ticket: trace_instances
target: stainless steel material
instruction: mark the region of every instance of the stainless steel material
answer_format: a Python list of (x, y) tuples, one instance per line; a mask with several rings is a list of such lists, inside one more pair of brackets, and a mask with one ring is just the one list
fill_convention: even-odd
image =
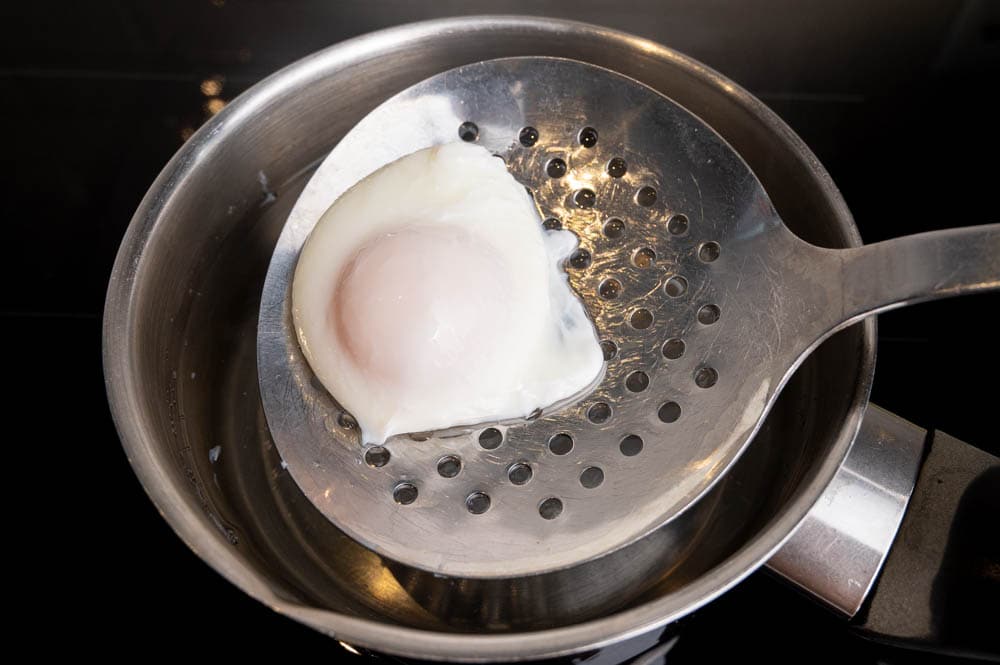
[(768, 568), (805, 590), (830, 607), (849, 617), (854, 616), (867, 596), (892, 545), (912, 493), (925, 449), (927, 431), (875, 405), (869, 405), (857, 437), (843, 465), (795, 533), (767, 563)]
[(816, 158), (772, 112), (729, 80), (662, 46), (606, 29), (559, 21), (490, 17), (431, 22), (378, 33), (333, 47), (281, 71), (235, 100), (196, 134), (165, 168), (138, 209), (122, 245), (109, 288), (104, 329), (104, 361), (110, 403), (129, 461), (166, 520), (204, 560), (269, 607), (352, 644), (415, 657), (478, 660), (540, 658), (590, 649), (662, 626), (721, 594), (766, 560), (792, 531), (834, 475), (860, 423), (872, 374), (874, 323), (868, 320), (827, 340), (797, 370), (746, 453), (701, 502), (709, 514), (685, 513), (653, 535), (677, 546), (664, 549), (650, 537), (589, 565), (513, 581), (442, 579), (382, 558), (351, 541), (315, 509), (280, 465), (258, 399), (255, 348), (258, 308), (265, 270), (285, 218), (311, 171), (355, 123), (388, 97), (435, 73), (482, 59), (523, 55), (558, 55), (612, 68), (663, 92), (705, 120), (737, 150), (763, 182), (780, 215), (800, 237), (823, 246), (840, 247), (860, 244), (848, 210)]
[[(312, 503), (348, 535), (387, 557), (430, 572), (462, 577), (509, 578), (558, 570), (593, 560), (639, 539), (686, 507), (718, 477), (718, 441), (700, 435), (715, 414), (709, 408), (732, 397), (697, 387), (690, 377), (707, 360), (720, 367), (716, 326), (699, 325), (690, 305), (720, 301), (710, 266), (697, 259), (699, 245), (721, 237), (715, 220), (728, 220), (755, 203), (752, 190), (740, 184), (751, 177), (742, 161), (724, 145), (708, 146), (709, 160), (693, 171), (686, 156), (705, 146), (698, 132), (711, 133), (700, 121), (648, 88), (610, 72), (573, 61), (529, 58), (478, 63), (435, 76), (388, 100), (347, 133), (313, 175), (292, 210), (275, 249), (264, 288), (258, 336), (260, 391), (272, 438), (287, 468)], [(487, 450), (479, 445), (479, 433), (493, 422), (468, 431), (395, 437), (384, 446), (392, 453), (386, 466), (369, 466), (357, 429), (314, 376), (299, 348), (291, 315), (291, 282), (299, 252), (320, 216), (347, 189), (382, 166), (416, 150), (459, 140), (459, 127), (468, 120), (478, 125), (478, 144), (503, 157), (511, 173), (530, 189), (544, 219), (554, 218), (577, 235), (591, 258), (586, 267), (568, 267), (571, 285), (584, 298), (602, 340), (613, 341), (617, 350), (599, 387), (585, 400), (528, 422), (499, 426), (505, 437), (500, 447)], [(462, 459), (461, 475), (442, 479), (435, 467), (445, 454)], [(506, 471), (517, 463), (530, 465), (534, 475), (527, 485), (511, 484)], [(664, 294), (664, 283), (673, 275), (684, 275), (690, 291), (677, 298)], [(477, 492), (487, 493), (492, 503), (486, 514), (471, 514), (465, 498)], [(417, 501), (400, 506), (393, 491), (403, 481), (418, 486)], [(546, 444), (557, 434), (571, 435), (574, 444), (569, 454), (553, 454)], [(584, 488), (579, 477), (587, 467), (601, 468), (605, 479), (598, 488)], [(685, 352), (680, 359), (664, 359), (662, 344), (672, 338), (685, 340)], [(564, 506), (556, 519), (542, 519), (538, 506), (552, 496)], [(657, 411), (666, 402), (680, 403), (683, 417), (662, 423)], [(618, 447), (627, 436), (642, 437), (642, 451), (626, 457)], [(636, 329), (629, 315), (647, 307), (654, 317), (649, 328)], [(597, 193), (593, 207), (583, 208), (573, 202), (575, 193), (588, 187)], [(612, 417), (597, 424), (587, 417), (594, 404), (609, 404)], [(637, 393), (625, 385), (633, 372), (645, 372), (650, 385)], [(691, 220), (682, 235), (667, 234), (667, 223), (680, 214)], [(659, 198), (652, 207), (638, 204), (637, 191), (654, 186)], [(537, 129), (538, 141), (528, 148), (519, 143), (519, 133), (525, 126)], [(623, 286), (613, 299), (598, 295), (600, 285), (613, 279)], [(597, 144), (586, 148), (577, 138), (588, 125), (598, 130)], [(553, 158), (569, 164), (564, 176), (553, 178), (545, 170)], [(624, 220), (624, 231), (608, 239), (603, 226), (611, 219)], [(612, 159), (625, 159), (627, 171), (617, 178), (606, 173)], [(656, 257), (639, 268), (633, 255), (651, 249)], [(721, 413), (719, 427), (731, 426)]]
[[(789, 233), (746, 163), (706, 124), (659, 93), (611, 71), (568, 60), (534, 57), (485, 61), (433, 76), (385, 102), (350, 131), (325, 160), (296, 204), (276, 248), (264, 290), (258, 345), (261, 394), (273, 438), (294, 479), (317, 508), (355, 539), (390, 558), (424, 570), (453, 576), (508, 578), (562, 569), (592, 560), (636, 541), (682, 512), (720, 478), (750, 440), (790, 372), (821, 339), (865, 314), (920, 300), (1000, 287), (1000, 225), (926, 234), (851, 250), (819, 249)], [(299, 350), (291, 317), (291, 282), (298, 254), (320, 216), (343, 192), (379, 168), (417, 150), (460, 140), (460, 126), (477, 125), (476, 142), (504, 158), (510, 172), (532, 192), (542, 218), (554, 218), (579, 237), (588, 260), (568, 263), (571, 284), (584, 299), (602, 339), (618, 347), (601, 384), (585, 400), (505, 429), (505, 445), (485, 451), (478, 443), (479, 430), (395, 438), (386, 445), (392, 454), (387, 465), (370, 468), (355, 427), (342, 428), (344, 414), (316, 380)], [(444, 479), (434, 469), (444, 454), (462, 459), (462, 474)], [(530, 484), (509, 483), (506, 470), (520, 462), (535, 470)], [(590, 490), (580, 483), (581, 470), (593, 466), (603, 470), (604, 483)], [(569, 454), (553, 454), (546, 445), (556, 435), (572, 437), (575, 444)], [(404, 481), (420, 489), (415, 502), (396, 502), (393, 489)], [(465, 498), (477, 494), (493, 499), (485, 515), (468, 511)], [(554, 497), (563, 507), (556, 519), (542, 519), (538, 506)], [(664, 357), (667, 340), (684, 340), (680, 358)], [(595, 423), (589, 416), (595, 404), (610, 405), (610, 417)], [(518, 141), (523, 127), (535, 128), (538, 142), (526, 147)], [(613, 220), (624, 225), (608, 238), (604, 226)], [(549, 165), (558, 159), (564, 164), (555, 178)]]

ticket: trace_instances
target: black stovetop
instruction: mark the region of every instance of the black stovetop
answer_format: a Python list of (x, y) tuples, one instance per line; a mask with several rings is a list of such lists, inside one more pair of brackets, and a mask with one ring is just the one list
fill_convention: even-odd
[[(254, 602), (201, 562), (171, 531), (144, 495), (118, 444), (106, 405), (100, 362), (100, 319), (110, 266), (131, 214), (156, 174), (182, 142), (221, 104), (285, 64), (342, 39), (392, 24), (458, 13), (530, 13), (582, 19), (649, 36), (703, 61), (749, 88), (780, 114), (810, 144), (842, 190), (866, 242), (947, 226), (1000, 221), (996, 205), (1000, 122), (990, 96), (1000, 77), (998, 4), (970, 1), (851, 3), (769, 0), (748, 11), (742, 3), (547, 1), (440, 2), (362, 1), (194, 0), (181, 2), (9, 3), (3, 6), (2, 125), (14, 182), (13, 241), (7, 244), (2, 314), (13, 362), (7, 375), (17, 394), (14, 418), (29, 423), (28, 436), (9, 441), (8, 456), (32, 487), (10, 519), (33, 591), (19, 607), (51, 628), (45, 648), (68, 646), (77, 653), (114, 654), (137, 642), (163, 657), (230, 657), (337, 653), (336, 643)], [(998, 455), (1000, 444), (991, 423), (999, 391), (976, 389), (979, 376), (996, 375), (998, 330), (988, 315), (1000, 311), (1000, 298), (990, 295), (933, 303), (881, 316), (874, 401), (923, 426), (939, 428)], [(768, 661), (923, 662), (932, 658), (864, 641), (845, 624), (766, 573), (759, 573), (681, 623), (669, 663), (713, 662), (717, 658), (762, 658)], [(31, 565), (54, 552), (59, 564)]]

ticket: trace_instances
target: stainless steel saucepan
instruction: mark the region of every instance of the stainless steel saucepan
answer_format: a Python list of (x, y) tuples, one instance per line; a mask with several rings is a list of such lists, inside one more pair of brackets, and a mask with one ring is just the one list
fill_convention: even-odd
[[(605, 554), (538, 572), (512, 568), (507, 575), (445, 576), (365, 548), (325, 518), (288, 474), (263, 415), (256, 364), (258, 311), (265, 272), (286, 217), (315, 168), (355, 123), (392, 95), (429, 76), (472, 62), (521, 55), (559, 56), (612, 69), (661, 92), (703, 120), (739, 153), (764, 187), (780, 217), (797, 236), (820, 247), (851, 247), (861, 244), (849, 212), (821, 165), (796, 136), (760, 102), (715, 72), (667, 48), (620, 33), (583, 24), (539, 19), (485, 17), (431, 22), (384, 31), (335, 46), (282, 70), (238, 98), (196, 134), (165, 168), (138, 209), (118, 255), (105, 314), (105, 372), (113, 413), (131, 463), (157, 506), (182, 538), (211, 565), (263, 603), (344, 641), (395, 654), (454, 660), (510, 660), (549, 657), (625, 640), (675, 620), (723, 592), (770, 559), (773, 568), (849, 616), (856, 612), (875, 581), (914, 487), (925, 446), (922, 431), (878, 409), (866, 410), (874, 357), (874, 321), (868, 318), (828, 339), (797, 369), (746, 453), (693, 507), (633, 543)], [(989, 456), (972, 454), (965, 466), (967, 482), (996, 463)], [(929, 466), (939, 457), (962, 449), (950, 441), (932, 445)], [(870, 631), (900, 635), (903, 629), (870, 622)], [(838, 475), (860, 427), (859, 443)], [(869, 518), (861, 529), (855, 516)]]

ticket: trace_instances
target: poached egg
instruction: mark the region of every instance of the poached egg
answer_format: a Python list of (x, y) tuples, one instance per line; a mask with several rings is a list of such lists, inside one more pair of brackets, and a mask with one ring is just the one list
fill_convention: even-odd
[(571, 231), (545, 230), (532, 198), (507, 170), (504, 162), (479, 145), (454, 143), (421, 150), (380, 168), (339, 197), (316, 224), (300, 253), (292, 284), (292, 317), (300, 346), (317, 379), (358, 422), (364, 444), (380, 444), (393, 435), (516, 420), (583, 396), (603, 378), (604, 362), (596, 330), (583, 305), (569, 285), (562, 265), (578, 244)]

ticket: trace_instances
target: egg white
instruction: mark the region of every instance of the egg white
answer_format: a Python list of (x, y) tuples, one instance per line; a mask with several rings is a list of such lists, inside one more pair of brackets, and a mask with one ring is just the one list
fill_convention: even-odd
[(562, 263), (578, 244), (574, 235), (566, 231), (545, 231), (532, 199), (501, 162), (479, 145), (456, 143), (421, 150), (383, 167), (347, 191), (322, 216), (301, 250), (292, 284), (292, 315), (300, 345), (315, 375), (335, 399), (358, 420), (364, 443), (381, 443), (393, 435), (513, 420), (581, 395), (597, 384), (605, 366), (597, 335), (581, 301), (569, 287)]

